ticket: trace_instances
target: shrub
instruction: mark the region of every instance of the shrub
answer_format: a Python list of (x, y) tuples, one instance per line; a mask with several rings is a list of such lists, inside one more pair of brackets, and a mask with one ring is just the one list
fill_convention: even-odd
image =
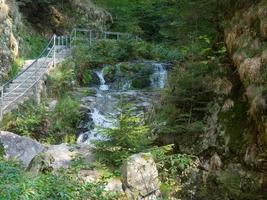
[(16, 110), (15, 110), (5, 118), (1, 124), (2, 128), (20, 135), (27, 136), (36, 137), (35, 133), (37, 133), (41, 124), (46, 117), (46, 113), (44, 104), (41, 104), (37, 107), (33, 101), (28, 101), (22, 106), (18, 106), (20, 107)]
[(70, 60), (67, 60), (61, 64), (54, 69), (52, 73), (48, 76), (48, 82), (49, 96), (54, 97), (59, 97), (63, 95), (67, 92), (72, 90), (74, 85), (73, 82), (75, 81), (75, 77), (74, 68), (75, 64)]
[(79, 122), (81, 117), (81, 112), (80, 114), (79, 109), (80, 105), (78, 101), (69, 96), (65, 95), (59, 99), (55, 109), (55, 111), (52, 116), (53, 129), (52, 132), (57, 133), (58, 137), (56, 139), (59, 143), (61, 139), (62, 141), (62, 135), (64, 138), (64, 142), (74, 142), (76, 137), (75, 132), (76, 134), (76, 128)]
[(104, 190), (104, 183), (84, 183), (80, 180), (75, 178), (78, 174), (70, 174), (69, 171), (60, 171), (55, 174), (51, 172), (34, 176), (24, 171), (18, 163), (13, 161), (7, 161), (0, 158), (0, 199), (12, 200), (29, 199), (41, 200), (46, 199), (68, 200), (75, 199), (80, 200), (89, 199), (96, 200), (100, 199), (105, 200), (119, 199), (115, 194), (107, 194)]
[(95, 149), (96, 157), (102, 162), (106, 164), (111, 165), (120, 166), (123, 160), (127, 158), (129, 155), (140, 152), (146, 149), (150, 145), (151, 141), (148, 136), (149, 130), (147, 126), (142, 124), (140, 118), (133, 116), (129, 111), (125, 111), (119, 116), (118, 126), (114, 128), (103, 129), (102, 133), (106, 136), (106, 140), (100, 141), (95, 141)]

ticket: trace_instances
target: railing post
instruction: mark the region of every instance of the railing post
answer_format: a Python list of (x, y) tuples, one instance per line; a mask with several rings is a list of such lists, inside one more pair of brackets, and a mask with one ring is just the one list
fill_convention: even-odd
[(57, 45), (60, 45), (60, 37), (55, 38), (57, 39)]
[(38, 60), (37, 58), (35, 65), (36, 63), (35, 70), (35, 75), (34, 73), (35, 78), (35, 82), (33, 90), (34, 94), (34, 98), (35, 102), (37, 105), (40, 104), (40, 101), (38, 87), (38, 73), (39, 65)]
[(91, 46), (92, 40), (92, 30), (90, 30), (89, 33), (89, 43)]
[(104, 37), (105, 41), (107, 38), (107, 34), (108, 33), (104, 32)]
[(70, 37), (67, 36), (65, 37), (66, 47), (68, 47), (68, 38)]
[(56, 64), (55, 59), (56, 61), (56, 38), (57, 40), (55, 33), (54, 35), (53, 38), (54, 36), (53, 43), (53, 66), (54, 68)]
[(3, 112), (4, 104), (3, 106), (4, 98), (4, 87), (1, 87), (1, 101), (0, 114), (0, 120), (4, 119), (3, 118)]

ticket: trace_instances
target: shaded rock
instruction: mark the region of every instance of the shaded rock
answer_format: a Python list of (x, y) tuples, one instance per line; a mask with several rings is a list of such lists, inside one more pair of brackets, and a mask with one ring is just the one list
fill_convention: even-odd
[(41, 153), (33, 158), (28, 167), (27, 170), (34, 174), (36, 174), (44, 172), (51, 171), (53, 169), (52, 164), (55, 160), (51, 154), (47, 153)]
[(122, 193), (123, 192), (122, 183), (120, 179), (114, 179), (116, 178), (112, 179), (108, 180), (108, 181), (104, 189), (106, 190), (104, 191), (118, 192)]
[(96, 73), (97, 72), (91, 71), (90, 71), (88, 75), (85, 76), (88, 78), (85, 78), (87, 83), (90, 85), (88, 86), (91, 86), (100, 85), (100, 81)]
[(256, 144), (252, 144), (248, 146), (246, 150), (246, 152), (244, 158), (245, 163), (250, 166), (254, 166), (256, 165), (256, 161), (257, 157), (259, 151), (257, 146)]
[(20, 161), (27, 167), (33, 158), (37, 155), (45, 150), (44, 146), (36, 141), (30, 138), (26, 137), (22, 137), (10, 132), (1, 131), (0, 134), (0, 141), (3, 145), (5, 150), (5, 157), (8, 159), (16, 159)]
[(70, 166), (71, 162), (71, 160), (73, 160), (76, 154), (76, 152), (70, 150), (70, 146), (69, 146), (66, 144), (62, 144), (58, 145), (53, 145), (49, 146), (47, 151), (45, 152), (52, 155), (54, 159), (54, 161), (52, 165), (53, 167), (53, 169), (66, 168), (67, 168)]
[(81, 179), (86, 183), (91, 183), (96, 182), (100, 179), (101, 175), (99, 171), (94, 169), (95, 170), (91, 170), (83, 169), (79, 171), (78, 176)]
[(222, 163), (221, 159), (217, 153), (216, 153), (211, 157), (210, 162), (210, 170), (217, 171), (215, 170), (220, 170), (222, 165)]
[(48, 106), (48, 110), (51, 112), (53, 112), (55, 109), (58, 102), (58, 100), (51, 100), (53, 101), (49, 102)]
[(70, 167), (71, 163), (71, 162), (76, 156), (80, 155), (85, 161), (85, 162), (89, 163), (94, 161), (94, 158), (92, 154), (89, 146), (81, 146), (77, 145), (73, 146), (66, 144), (61, 144), (59, 145), (53, 145), (49, 146), (46, 152), (47, 153), (52, 155), (54, 159), (54, 161), (52, 164), (53, 169), (68, 168)]
[(158, 173), (155, 162), (154, 161), (151, 154), (149, 153), (141, 153), (130, 156), (124, 163), (122, 168), (123, 182), (124, 191), (125, 191), (129, 199), (156, 199), (157, 195), (159, 195), (159, 187), (160, 183), (158, 177)]
[(149, 87), (151, 83), (150, 79), (148, 78), (150, 77), (141, 77), (143, 78), (138, 78), (133, 80), (132, 83), (132, 87), (136, 88), (137, 89), (141, 89), (147, 87)]

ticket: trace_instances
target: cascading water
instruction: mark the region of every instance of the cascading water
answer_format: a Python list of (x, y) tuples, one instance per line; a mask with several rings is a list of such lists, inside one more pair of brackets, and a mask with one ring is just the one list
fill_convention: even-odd
[(151, 76), (150, 80), (151, 82), (151, 86), (155, 88), (162, 88), (160, 89), (164, 88), (167, 80), (167, 75), (168, 73), (166, 69), (165, 71), (163, 64), (157, 63), (153, 63), (154, 68), (154, 72)]
[(149, 89), (143, 90), (131, 90), (131, 80), (124, 80), (120, 83), (112, 83), (118, 87), (112, 87), (112, 84), (108, 85), (105, 80), (102, 70), (95, 71), (100, 81), (100, 86), (96, 88), (96, 92), (95, 96), (91, 97), (90, 96), (91, 102), (89, 106), (91, 111), (90, 116), (92, 121), (88, 126), (92, 127), (91, 123), (93, 123), (93, 128), (90, 129), (90, 131), (80, 134), (77, 141), (79, 143), (91, 144), (91, 140), (104, 140), (105, 138), (101, 133), (102, 129), (107, 128), (111, 128), (116, 126), (117, 120), (120, 112), (120, 108), (118, 105), (122, 98), (128, 103), (131, 103), (136, 114), (141, 116), (147, 108), (149, 108), (155, 97), (152, 91), (155, 89), (164, 88), (166, 83), (167, 77), (167, 71), (164, 69), (163, 64), (155, 63), (150, 63), (154, 68), (154, 73), (150, 76), (151, 86), (153, 86)]
[(100, 71), (96, 71), (96, 73), (100, 81), (100, 85), (101, 84), (99, 89), (104, 91), (109, 90), (109, 86), (107, 84), (106, 86), (106, 81), (105, 81), (103, 73), (103, 69)]

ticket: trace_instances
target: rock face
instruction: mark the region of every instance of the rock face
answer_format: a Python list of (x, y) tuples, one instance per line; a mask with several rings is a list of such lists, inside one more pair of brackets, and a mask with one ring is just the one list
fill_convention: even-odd
[[(266, 43), (267, 23), (266, 19), (267, 17), (267, 5), (266, 1), (262, 0), (256, 3), (252, 6), (236, 12), (225, 30), (225, 44), (236, 68), (245, 91), (244, 94), (249, 106), (247, 112), (251, 121), (253, 124), (253, 134), (257, 134), (259, 145), (267, 145), (266, 119), (265, 112), (266, 114), (266, 89), (265, 85), (267, 81), (266, 75), (267, 53)], [(257, 143), (257, 141), (253, 141), (253, 143)]]
[(12, 61), (13, 58), (18, 55), (18, 42), (15, 37), (13, 32), (16, 28), (16, 24), (18, 20), (18, 12), (15, 12), (16, 8), (15, 3), (11, 0), (10, 1), (0, 0), (0, 67), (1, 65), (0, 72), (0, 80), (2, 80), (6, 78), (11, 66), (10, 65)]
[(113, 21), (111, 14), (99, 7), (94, 4), (93, 4), (91, 0), (72, 0), (71, 3), (77, 16), (75, 17), (79, 18), (80, 16), (79, 23), (83, 23), (82, 24), (78, 24), (85, 27), (98, 28), (96, 29), (103, 28), (109, 23)]
[(8, 132), (1, 131), (0, 134), (0, 141), (3, 145), (5, 150), (5, 157), (8, 159), (14, 159), (14, 158), (20, 161), (27, 167), (33, 158), (37, 155), (45, 150), (45, 147), (41, 144), (34, 140), (26, 137), (22, 137), (12, 133)]
[(84, 158), (87, 163), (89, 163), (93, 161), (94, 159), (88, 146), (71, 146), (67, 144), (62, 144), (58, 145), (53, 145), (49, 146), (46, 152), (48, 154), (52, 155), (52, 156), (54, 160), (52, 164), (53, 169), (67, 168), (70, 166), (71, 162), (75, 157), (75, 156), (80, 155)]
[(136, 199), (148, 199), (152, 200), (157, 198), (159, 194), (159, 187), (160, 183), (158, 177), (158, 173), (155, 162), (154, 161), (151, 154), (149, 153), (139, 153), (141, 154), (137, 154), (133, 155), (126, 160), (122, 168), (123, 180), (123, 187), (129, 199), (135, 200)]

